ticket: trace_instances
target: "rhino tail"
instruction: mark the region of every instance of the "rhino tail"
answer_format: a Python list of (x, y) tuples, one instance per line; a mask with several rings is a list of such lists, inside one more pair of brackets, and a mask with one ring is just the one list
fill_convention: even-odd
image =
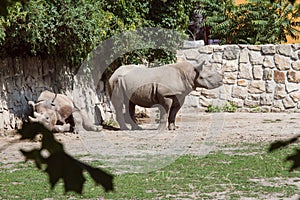
[(112, 94), (112, 91), (113, 89), (110, 84), (109, 80), (107, 80), (105, 85), (105, 89), (107, 97), (111, 98)]

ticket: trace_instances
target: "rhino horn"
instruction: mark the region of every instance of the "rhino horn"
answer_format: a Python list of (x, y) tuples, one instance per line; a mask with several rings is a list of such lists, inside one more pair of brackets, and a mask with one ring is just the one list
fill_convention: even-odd
[(39, 118), (43, 116), (43, 115), (37, 112), (33, 112), (35, 113), (33, 114), (35, 118)]
[(37, 105), (32, 101), (28, 101), (28, 105), (31, 106), (32, 106), (33, 109), (35, 109), (35, 105)]
[(32, 122), (38, 122), (38, 120), (37, 119), (30, 116), (29, 117), (29, 121)]

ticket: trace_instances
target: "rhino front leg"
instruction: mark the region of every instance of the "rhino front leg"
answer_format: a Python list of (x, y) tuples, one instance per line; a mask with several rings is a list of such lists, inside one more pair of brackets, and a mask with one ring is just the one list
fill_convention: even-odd
[(176, 107), (171, 107), (170, 113), (168, 121), (169, 122), (168, 129), (170, 130), (174, 130), (176, 129), (175, 122), (176, 116), (178, 112), (181, 107), (179, 106), (174, 106)]
[(158, 127), (158, 130), (161, 131), (165, 130), (167, 126), (168, 117), (169, 115), (172, 104), (172, 102), (173, 102), (171, 98), (163, 97), (162, 101), (160, 103), (161, 106), (159, 107), (160, 111), (160, 123)]
[(173, 99), (173, 104), (170, 110), (170, 112), (168, 120), (169, 126), (168, 124), (168, 129), (171, 130), (175, 130), (176, 128), (175, 124), (176, 118), (176, 116), (178, 112), (183, 104), (184, 100), (180, 101), (179, 102), (176, 98), (174, 101)]

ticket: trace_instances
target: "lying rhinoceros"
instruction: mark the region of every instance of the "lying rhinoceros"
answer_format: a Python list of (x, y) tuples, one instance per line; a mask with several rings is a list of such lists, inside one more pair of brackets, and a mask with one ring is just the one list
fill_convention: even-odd
[(117, 120), (121, 129), (128, 129), (125, 123), (125, 119), (122, 111), (123, 109), (123, 104), (125, 104), (125, 113), (126, 121), (129, 121), (133, 129), (139, 128), (138, 127), (134, 119), (135, 107), (137, 105), (148, 108), (155, 106), (160, 107), (160, 123), (158, 129), (163, 131), (169, 122), (168, 126), (169, 130), (175, 130), (175, 121), (176, 115), (184, 102), (185, 96), (197, 87), (202, 87), (208, 89), (213, 89), (222, 85), (222, 76), (219, 72), (211, 70), (203, 69), (203, 63), (195, 68), (190, 62), (181, 62), (179, 63), (166, 65), (154, 68), (149, 68), (131, 65), (118, 68), (111, 77), (108, 82), (108, 90), (113, 106), (115, 107)]
[(40, 122), (48, 128), (54, 132), (66, 132), (71, 130), (71, 128), (75, 128), (74, 129), (82, 124), (83, 128), (88, 131), (98, 131), (102, 129), (102, 127), (93, 125), (89, 123), (89, 121), (85, 115), (81, 111), (75, 107), (73, 102), (70, 98), (65, 95), (61, 94), (56, 94), (47, 90), (42, 92), (38, 98), (37, 103), (35, 103), (32, 101), (28, 101), (28, 104), (32, 106), (34, 111), (33, 117), (29, 117), (30, 122)]

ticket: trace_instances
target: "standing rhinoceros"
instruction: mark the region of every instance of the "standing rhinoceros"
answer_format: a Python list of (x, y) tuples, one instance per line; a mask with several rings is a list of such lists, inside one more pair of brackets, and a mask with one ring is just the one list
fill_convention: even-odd
[[(91, 124), (85, 115), (78, 109), (74, 105), (72, 99), (62, 94), (56, 94), (47, 90), (42, 92), (38, 98), (37, 104), (32, 101), (29, 101), (28, 104), (32, 106), (34, 111), (33, 117), (29, 117), (30, 122), (39, 122), (43, 124), (48, 128), (54, 132), (65, 132), (71, 130), (71, 126), (76, 126), (72, 128), (80, 127), (82, 122), (82, 126), (85, 130), (92, 131), (98, 131), (102, 129), (102, 127)], [(68, 121), (71, 117), (74, 120)]]
[(203, 69), (203, 63), (195, 68), (190, 62), (180, 62), (175, 64), (170, 64), (154, 68), (149, 68), (131, 65), (127, 66), (122, 66), (116, 70), (109, 80), (108, 86), (111, 99), (116, 111), (116, 117), (121, 129), (128, 129), (125, 123), (123, 112), (123, 104), (125, 104), (125, 113), (126, 121), (129, 121), (133, 129), (138, 127), (134, 119), (135, 107), (137, 105), (148, 108), (155, 106), (160, 107), (160, 123), (158, 129), (163, 131), (169, 122), (168, 126), (169, 130), (175, 130), (175, 121), (176, 115), (183, 104), (186, 95), (187, 95), (198, 87), (202, 87), (208, 89), (213, 89), (222, 85), (222, 76), (219, 72), (211, 70)]

